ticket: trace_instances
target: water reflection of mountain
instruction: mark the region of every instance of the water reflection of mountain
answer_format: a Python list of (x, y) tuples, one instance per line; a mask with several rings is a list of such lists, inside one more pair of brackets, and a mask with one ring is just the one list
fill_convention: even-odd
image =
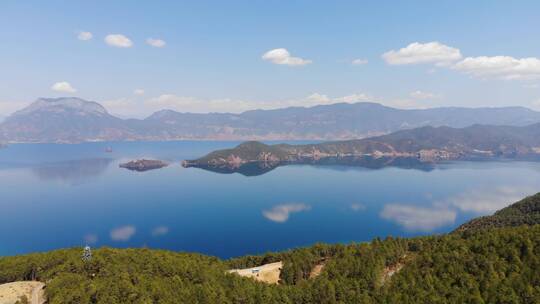
[(245, 176), (257, 176), (262, 175), (271, 171), (284, 164), (271, 163), (259, 162), (251, 162), (238, 167), (214, 166), (199, 166), (195, 167), (198, 168), (209, 171), (222, 174), (228, 174), (237, 173), (241, 174)]
[(379, 157), (366, 156), (362, 157), (354, 157), (326, 158), (316, 161), (303, 162), (309, 164), (317, 166), (334, 166), (337, 168), (342, 168), (346, 169), (352, 167), (357, 167), (371, 169), (380, 169), (388, 167), (395, 167), (405, 169), (412, 169), (424, 171), (431, 171), (435, 168), (435, 164), (431, 162), (424, 162), (417, 158), (413, 157)]
[(94, 159), (88, 159), (74, 160), (42, 164), (36, 167), (32, 168), (32, 172), (41, 180), (56, 180), (71, 183), (81, 183), (102, 175), (113, 160), (114, 159), (102, 158), (98, 158)]
[(315, 160), (307, 160), (291, 163), (283, 163), (251, 162), (238, 167), (218, 166), (195, 166), (195, 167), (216, 173), (227, 174), (238, 173), (247, 176), (258, 176), (269, 172), (280, 166), (293, 165), (309, 165), (326, 167), (338, 170), (346, 170), (352, 168), (381, 169), (388, 167), (394, 167), (406, 169), (412, 169), (424, 171), (430, 171), (435, 168), (435, 164), (421, 161), (417, 158), (405, 158), (377, 157), (366, 156), (364, 157), (332, 157)]

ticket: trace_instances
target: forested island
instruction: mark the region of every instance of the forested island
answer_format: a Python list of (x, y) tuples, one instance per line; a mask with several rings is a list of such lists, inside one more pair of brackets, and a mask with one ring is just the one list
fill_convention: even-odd
[[(247, 256), (224, 260), (199, 254), (147, 249), (123, 249), (101, 248), (93, 251), (92, 259), (86, 261), (81, 258), (82, 248), (65, 249), (42, 253), (0, 258), (0, 284), (24, 280), (38, 280), (47, 284), (45, 291), (50, 303), (254, 303), (480, 303), (540, 303), (540, 204), (540, 192), (502, 210), (492, 216), (473, 220), (450, 234), (426, 237), (373, 239), (370, 243), (328, 245), (324, 244), (257, 256)], [(278, 284), (268, 284), (229, 273), (229, 269), (252, 267), (279, 261), (283, 262)], [(315, 277), (312, 271), (318, 267), (319, 272)]]
[(142, 172), (152, 170), (159, 169), (167, 166), (169, 165), (165, 162), (158, 160), (138, 159), (140, 160), (135, 160), (120, 164), (119, 167), (134, 171)]

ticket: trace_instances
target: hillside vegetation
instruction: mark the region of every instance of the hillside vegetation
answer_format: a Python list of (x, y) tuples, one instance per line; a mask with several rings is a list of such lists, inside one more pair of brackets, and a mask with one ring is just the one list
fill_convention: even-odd
[[(84, 262), (81, 258), (81, 247), (21, 256), (0, 258), (0, 283), (34, 279), (47, 283), (46, 291), (50, 303), (253, 303), (484, 303), (540, 303), (540, 225), (507, 227), (492, 229), (471, 229), (446, 235), (408, 239), (396, 238), (376, 239), (369, 243), (342, 245), (316, 245), (284, 252), (222, 260), (204, 255), (145, 249), (119, 249), (103, 248), (94, 250), (92, 261)], [(279, 261), (284, 262), (279, 285), (270, 285), (227, 273), (228, 269), (246, 268)], [(537, 210), (539, 194), (498, 212), (495, 216), (512, 214), (511, 226), (523, 221), (518, 218), (527, 218), (530, 210)], [(311, 271), (323, 259), (326, 265), (320, 276), (310, 279)], [(404, 262), (403, 267), (390, 278), (385, 278), (385, 270)]]

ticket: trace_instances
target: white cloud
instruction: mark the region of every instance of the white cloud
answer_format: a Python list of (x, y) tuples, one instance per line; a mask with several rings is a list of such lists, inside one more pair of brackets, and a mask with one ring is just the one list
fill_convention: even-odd
[(159, 227), (155, 227), (152, 231), (152, 236), (156, 237), (165, 235), (169, 232), (169, 228), (165, 226), (157, 226)]
[(140, 95), (138, 96), (143, 95), (145, 94), (145, 93), (144, 89), (135, 89), (133, 93), (135, 95)]
[(54, 91), (68, 93), (74, 93), (77, 91), (76, 89), (72, 87), (70, 83), (65, 81), (60, 81), (62, 82), (57, 82), (52, 85), (51, 88)]
[(375, 101), (375, 98), (367, 94), (360, 93), (339, 97), (331, 97), (327, 95), (318, 93), (314, 93), (305, 97), (301, 98), (272, 101), (253, 101), (239, 100), (227, 98), (219, 99), (203, 99), (187, 96), (180, 96), (173, 94), (163, 94), (159, 96), (147, 99), (142, 101), (135, 98), (121, 98), (103, 101), (102, 105), (106, 107), (110, 113), (124, 117), (145, 117), (156, 111), (167, 109), (174, 110), (179, 112), (202, 113), (216, 112), (223, 113), (239, 113), (250, 110), (263, 109), (267, 110), (291, 107), (309, 107), (319, 105), (327, 105), (337, 103), (353, 103), (365, 101)]
[(439, 95), (432, 93), (419, 90), (417, 90), (410, 93), (410, 96), (415, 99), (434, 99), (439, 98)]
[(457, 63), (452, 67), (456, 70), (464, 72), (475, 77), (484, 78), (498, 78), (511, 80), (514, 79), (535, 79), (540, 78), (540, 59), (532, 57), (519, 59), (509, 56), (494, 56), (490, 57), (486, 56), (481, 56), (477, 57), (468, 57)]
[(284, 48), (277, 48), (279, 49), (274, 49), (267, 52), (263, 54), (262, 59), (276, 64), (294, 66), (300, 66), (307, 65), (313, 62), (310, 60), (303, 59), (299, 57), (292, 57), (288, 50)]
[(239, 113), (251, 110), (265, 110), (278, 109), (290, 107), (310, 107), (320, 105), (327, 105), (339, 103), (377, 102), (391, 107), (412, 109), (425, 108), (433, 106), (431, 102), (426, 105), (423, 99), (415, 98), (389, 99), (385, 99), (364, 93), (357, 93), (338, 97), (334, 97), (324, 94), (315, 92), (305, 97), (290, 99), (267, 101), (244, 100), (227, 98), (217, 99), (205, 99), (188, 96), (181, 96), (173, 94), (164, 94), (143, 100), (133, 97), (126, 97), (100, 102), (111, 113), (125, 118), (132, 117), (143, 118), (157, 111), (167, 109), (187, 113)]
[(134, 234), (136, 233), (136, 229), (134, 226), (129, 225), (116, 228), (110, 231), (110, 238), (114, 241), (129, 241)]
[(121, 34), (109, 34), (104, 39), (107, 44), (114, 47), (125, 48), (129, 48), (133, 46), (133, 44), (131, 40), (127, 37)]
[(334, 102), (352, 103), (363, 102), (372, 102), (376, 98), (367, 94), (361, 93), (359, 94), (355, 94), (347, 95), (342, 97), (338, 97), (333, 99)]
[(292, 204), (286, 204), (274, 206), (272, 209), (263, 211), (263, 216), (268, 219), (275, 222), (280, 223), (286, 222), (288, 220), (291, 213), (295, 213), (303, 211), (311, 210), (311, 207), (307, 205), (298, 203), (294, 203)]
[(354, 65), (363, 65), (368, 63), (368, 60), (366, 59), (357, 58), (359, 59), (354, 59), (351, 63)]
[(162, 94), (162, 95), (144, 100), (139, 100), (135, 98), (119, 98), (102, 102), (102, 105), (106, 107), (109, 112), (116, 115), (124, 117), (133, 117), (142, 118), (160, 110), (168, 109), (180, 112), (199, 113), (222, 112), (228, 112), (237, 113), (252, 109), (252, 107), (249, 103), (239, 100), (239, 101), (228, 99), (205, 100), (192, 97), (179, 96), (172, 94)]
[(87, 41), (92, 39), (93, 38), (93, 34), (90, 32), (80, 31), (77, 37), (77, 38), (82, 41)]
[(161, 48), (165, 46), (166, 44), (166, 42), (165, 41), (160, 39), (148, 38), (146, 41), (147, 44), (153, 47)]
[(433, 105), (431, 104), (427, 106), (419, 99), (407, 98), (398, 98), (394, 99), (390, 99), (382, 101), (380, 102), (386, 106), (402, 109), (424, 109), (428, 108)]
[(240, 112), (252, 109), (252, 105), (248, 102), (240, 100), (224, 99), (215, 99), (207, 100), (186, 96), (179, 96), (172, 94), (163, 94), (161, 95), (144, 101), (144, 107), (146, 108), (155, 110), (168, 109), (174, 110), (180, 112), (203, 113), (214, 112)]
[(314, 93), (310, 95), (305, 99), (307, 101), (304, 103), (309, 104), (317, 105), (322, 104), (327, 104), (333, 101), (327, 95), (318, 93)]
[(388, 64), (397, 65), (431, 63), (441, 66), (446, 66), (462, 58), (460, 50), (437, 42), (432, 42), (424, 43), (414, 42), (405, 47), (398, 50), (392, 50), (383, 54), (382, 57)]
[(388, 64), (397, 65), (427, 63), (432, 63), (441, 67), (447, 67), (455, 70), (460, 71), (472, 76), (484, 79), (491, 78), (511, 80), (518, 79), (528, 80), (535, 79), (540, 79), (540, 59), (535, 57), (521, 58), (516, 58), (509, 56), (489, 56), (467, 57), (463, 59), (460, 50), (437, 42), (422, 43), (414, 42), (405, 47), (398, 50), (392, 50), (383, 54), (382, 57)]
[(154, 98), (144, 101), (146, 108), (152, 108), (157, 110), (162, 109), (170, 109), (185, 112), (203, 113), (210, 112), (228, 112), (237, 113), (249, 110), (260, 109), (274, 109), (288, 107), (307, 107), (319, 105), (326, 105), (341, 102), (351, 103), (370, 100), (371, 97), (365, 94), (354, 94), (342, 97), (332, 98), (324, 94), (314, 93), (304, 98), (267, 102), (250, 101), (227, 99), (219, 99), (205, 100), (192, 97), (180, 96), (172, 94), (164, 94)]
[(534, 189), (520, 186), (519, 187), (503, 186), (499, 186), (497, 187), (492, 187), (488, 189), (479, 189), (463, 193), (446, 200), (447, 205), (452, 205), (465, 212), (471, 212), (482, 215), (491, 214), (519, 200), (528, 195), (535, 193)]
[(382, 218), (390, 220), (402, 226), (406, 229), (412, 231), (421, 231), (428, 232), (440, 227), (454, 223), (456, 218), (456, 211), (441, 207), (428, 207), (430, 208), (396, 204), (385, 205), (380, 215)]

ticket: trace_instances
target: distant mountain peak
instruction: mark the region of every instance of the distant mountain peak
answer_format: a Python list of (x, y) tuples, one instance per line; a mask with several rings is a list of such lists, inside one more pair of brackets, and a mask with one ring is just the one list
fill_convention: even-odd
[(62, 97), (58, 98), (40, 98), (38, 99), (27, 107), (21, 110), (14, 113), (14, 116), (30, 114), (30, 113), (43, 110), (64, 109), (69, 109), (87, 113), (90, 113), (100, 115), (107, 115), (108, 113), (106, 109), (103, 106), (96, 102), (90, 101), (75, 97)]
[(173, 115), (178, 115), (179, 113), (179, 112), (169, 109), (162, 109), (164, 110), (160, 110), (153, 113), (149, 116), (148, 115), (147, 119), (159, 119), (167, 117)]

